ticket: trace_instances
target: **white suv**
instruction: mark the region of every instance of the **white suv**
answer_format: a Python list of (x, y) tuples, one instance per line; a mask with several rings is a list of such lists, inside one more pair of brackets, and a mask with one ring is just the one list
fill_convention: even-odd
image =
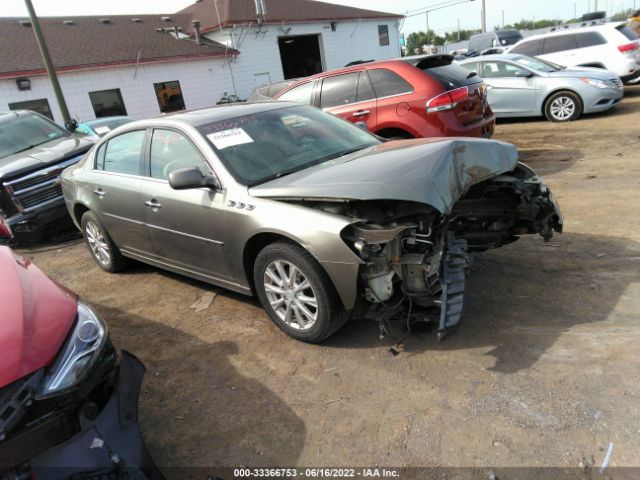
[(512, 47), (508, 52), (538, 57), (554, 63), (571, 67), (576, 66), (586, 66), (604, 68), (614, 72), (626, 83), (638, 83), (640, 79), (640, 40), (638, 34), (624, 23), (610, 23), (598, 25), (557, 30), (544, 34), (536, 35), (525, 38)]

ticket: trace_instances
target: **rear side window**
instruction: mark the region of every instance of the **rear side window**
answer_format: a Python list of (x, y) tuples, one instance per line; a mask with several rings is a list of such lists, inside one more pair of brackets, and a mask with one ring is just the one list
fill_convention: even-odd
[(375, 97), (366, 75), (359, 72), (329, 77), (323, 80), (320, 104), (320, 108), (327, 108), (355, 103), (373, 99)]
[(524, 55), (533, 56), (538, 55), (542, 53), (542, 49), (543, 39), (532, 40), (523, 42), (518, 44), (511, 49), (509, 53), (516, 53)]
[(133, 175), (140, 175), (140, 160), (145, 134), (144, 130), (123, 133), (113, 138), (100, 148), (97, 155), (96, 169), (111, 172)]
[(615, 28), (620, 32), (628, 39), (631, 40), (637, 40), (640, 36), (632, 29), (628, 26), (623, 24)]
[(576, 34), (576, 38), (577, 42), (579, 48), (583, 48), (593, 46), (604, 44), (606, 43), (606, 40), (599, 32), (593, 31), (589, 32), (584, 32)]
[(311, 97), (313, 89), (313, 82), (308, 82), (301, 85), (297, 86), (286, 92), (277, 99), (279, 100), (290, 101), (300, 103), (306, 105), (311, 105)]
[(395, 73), (386, 69), (373, 69), (368, 71), (370, 80), (377, 98), (381, 98), (396, 95), (404, 94), (413, 92), (413, 86)]
[(562, 35), (545, 38), (544, 43), (543, 50), (543, 54), (548, 54), (563, 51), (577, 49), (578, 45), (574, 34), (568, 35)]

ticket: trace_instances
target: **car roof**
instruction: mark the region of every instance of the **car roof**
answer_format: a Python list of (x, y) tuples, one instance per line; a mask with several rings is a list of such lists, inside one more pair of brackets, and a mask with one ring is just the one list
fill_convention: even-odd
[(485, 59), (496, 60), (500, 60), (513, 61), (517, 59), (522, 57), (526, 57), (526, 55), (518, 54), (503, 53), (499, 54), (493, 54), (471, 57), (467, 59), (457, 62), (463, 64), (481, 61)]
[(620, 26), (626, 24), (626, 22), (611, 22), (594, 25), (580, 26), (569, 28), (558, 29), (554, 31), (533, 35), (526, 37), (518, 43), (522, 43), (531, 40), (566, 34), (593, 31), (597, 31), (603, 29), (616, 29)]
[(128, 120), (132, 121), (132, 118), (125, 115), (120, 115), (116, 116), (101, 117), (91, 120), (78, 122), (90, 126), (101, 125), (105, 123), (108, 123), (112, 121), (123, 120)]
[(129, 128), (133, 128), (150, 124), (165, 124), (169, 125), (178, 123), (185, 124), (195, 127), (218, 121), (275, 110), (296, 106), (305, 106), (298, 103), (283, 101), (259, 101), (257, 102), (246, 102), (221, 105), (194, 110), (177, 112), (149, 119), (141, 120), (126, 124), (125, 127)]

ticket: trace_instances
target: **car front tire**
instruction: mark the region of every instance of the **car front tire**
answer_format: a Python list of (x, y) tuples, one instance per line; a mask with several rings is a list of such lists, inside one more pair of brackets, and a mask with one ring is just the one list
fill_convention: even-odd
[(567, 91), (561, 91), (555, 93), (548, 98), (545, 104), (545, 115), (548, 120), (554, 122), (565, 122), (575, 120), (581, 115), (583, 107), (580, 96), (573, 92)]
[(345, 324), (348, 316), (327, 274), (309, 252), (296, 244), (284, 242), (276, 242), (267, 246), (258, 254), (254, 266), (254, 283), (257, 294), (265, 310), (273, 322), (283, 331), (293, 338), (310, 343), (318, 343), (328, 338)]
[(95, 214), (90, 211), (86, 211), (81, 218), (81, 226), (84, 239), (91, 254), (95, 262), (104, 270), (111, 273), (117, 272), (123, 269), (127, 263), (127, 259), (122, 255), (117, 247), (114, 243), (103, 225)]

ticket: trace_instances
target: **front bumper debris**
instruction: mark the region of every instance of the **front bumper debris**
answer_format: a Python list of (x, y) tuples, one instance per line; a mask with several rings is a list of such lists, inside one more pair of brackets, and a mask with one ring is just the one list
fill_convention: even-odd
[(75, 480), (100, 478), (101, 479), (160, 479), (164, 478), (152, 460), (143, 442), (138, 423), (138, 399), (145, 369), (144, 365), (130, 353), (123, 351), (120, 365), (118, 382), (113, 394), (96, 420), (91, 426), (67, 441), (48, 450), (29, 461), (29, 468), (33, 477), (42, 480), (66, 479), (71, 478)]

